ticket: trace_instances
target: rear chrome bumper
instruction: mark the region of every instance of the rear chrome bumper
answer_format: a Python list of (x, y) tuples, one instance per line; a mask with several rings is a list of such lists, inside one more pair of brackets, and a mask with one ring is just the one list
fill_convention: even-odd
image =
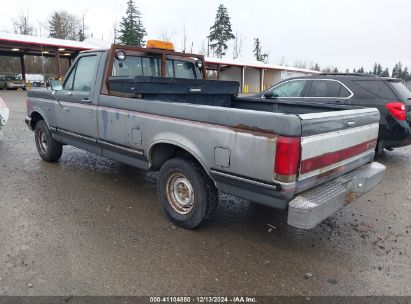
[(303, 229), (312, 229), (324, 220), (337, 212), (360, 196), (369, 191), (380, 182), (381, 182), (385, 171), (385, 166), (376, 162), (372, 162), (322, 185), (301, 193), (289, 202), (288, 217), (288, 224), (295, 227)]

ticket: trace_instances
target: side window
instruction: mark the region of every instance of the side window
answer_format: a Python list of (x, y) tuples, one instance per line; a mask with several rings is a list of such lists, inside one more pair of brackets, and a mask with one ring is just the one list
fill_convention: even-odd
[(76, 73), (75, 74), (73, 86), (73, 91), (78, 91), (89, 92), (91, 88), (93, 79), (95, 78), (97, 67), (97, 56), (89, 56), (85, 57), (81, 57), (77, 63)]
[(340, 94), (339, 92), (339, 97), (346, 98), (350, 96), (351, 94), (351, 93), (346, 87), (342, 86), (341, 85)]
[(387, 99), (394, 99), (396, 98), (392, 91), (390, 89), (385, 83), (384, 81), (376, 80), (371, 80), (373, 81), (367, 80), (361, 80), (359, 81), (353, 81), (357, 84), (367, 91), (367, 92), (379, 97)]
[(271, 91), (274, 97), (301, 97), (303, 92), (303, 90), (307, 82), (307, 80), (291, 80), (277, 86), (272, 89)]
[(76, 69), (76, 65), (71, 71), (70, 75), (66, 79), (64, 83), (63, 89), (65, 90), (72, 91), (73, 89), (73, 82)]
[(323, 80), (312, 80), (311, 86), (309, 88), (306, 94), (304, 95), (307, 97), (339, 97), (340, 90), (342, 86), (339, 82), (335, 81)]

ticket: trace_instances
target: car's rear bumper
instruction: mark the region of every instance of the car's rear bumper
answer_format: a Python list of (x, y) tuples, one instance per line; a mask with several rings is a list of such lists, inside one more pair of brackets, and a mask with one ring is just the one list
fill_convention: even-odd
[(327, 218), (337, 212), (363, 194), (369, 191), (381, 181), (385, 170), (385, 166), (375, 162), (365, 165), (351, 172), (341, 176), (336, 179), (314, 188), (301, 193), (289, 203), (288, 216), (288, 224), (295, 227), (303, 229), (309, 229), (313, 228)]

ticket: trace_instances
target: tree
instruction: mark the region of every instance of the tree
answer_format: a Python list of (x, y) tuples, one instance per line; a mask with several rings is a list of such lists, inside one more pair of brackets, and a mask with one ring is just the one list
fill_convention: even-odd
[(405, 67), (402, 73), (402, 77), (401, 78), (404, 82), (408, 82), (410, 79), (410, 75), (408, 71), (408, 67)]
[(382, 75), (383, 71), (381, 64), (378, 64), (377, 67), (377, 75), (380, 76)]
[(78, 33), (78, 40), (80, 41), (84, 41), (85, 40), (85, 36), (82, 29), (80, 29)]
[(234, 39), (233, 48), (233, 59), (235, 59), (241, 56), (242, 49), (243, 45), (243, 35), (238, 33), (237, 32)]
[(339, 71), (337, 67), (336, 67), (331, 71), (334, 73), (339, 73)]
[(262, 48), (261, 43), (259, 39), (260, 38), (255, 38), (254, 41), (254, 48), (253, 52), (255, 57), (257, 61), (265, 62), (265, 64), (267, 60), (269, 55), (266, 53), (262, 53)]
[(345, 71), (345, 73), (350, 73), (350, 70), (347, 68)]
[(313, 69), (316, 71), (320, 71), (320, 67), (318, 63), (315, 63), (315, 65)]
[(48, 21), (49, 25), (49, 37), (63, 39), (73, 40), (77, 40), (81, 28), (79, 19), (76, 16), (72, 15), (65, 11), (56, 12), (56, 10)]
[(17, 34), (29, 35), (33, 35), (33, 32), (34, 28), (30, 22), (30, 17), (29, 12), (25, 12), (27, 13), (22, 13), (14, 20), (13, 24), (14, 28), (14, 32)]
[(135, 5), (133, 0), (128, 0), (127, 5), (126, 16), (122, 17), (122, 21), (120, 22), (119, 37), (120, 42), (124, 44), (136, 46), (143, 46), (145, 42), (144, 38), (147, 34), (142, 22), (141, 14)]
[(356, 73), (363, 73), (364, 75), (365, 71), (364, 73), (364, 68), (362, 67), (356, 71), (358, 72)]
[(373, 75), (377, 75), (378, 65), (377, 63), (374, 63), (373, 72), (372, 73)]
[(384, 77), (390, 77), (389, 69), (387, 68), (382, 72), (381, 76)]
[(228, 14), (227, 9), (221, 3), (218, 8), (216, 16), (214, 25), (210, 29), (210, 33), (208, 37), (210, 40), (210, 45), (219, 59), (221, 59), (228, 47), (227, 42), (235, 38), (232, 32), (230, 18)]

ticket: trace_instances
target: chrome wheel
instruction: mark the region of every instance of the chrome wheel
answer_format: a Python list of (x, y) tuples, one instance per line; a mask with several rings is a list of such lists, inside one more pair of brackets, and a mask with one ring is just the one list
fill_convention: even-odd
[(194, 203), (194, 191), (192, 186), (190, 182), (183, 174), (179, 173), (174, 173), (168, 178), (166, 186), (167, 197), (169, 202), (171, 206), (177, 213), (182, 214), (188, 214), (192, 210)]
[(46, 132), (44, 130), (40, 129), (38, 133), (37, 142), (38, 140), (38, 145), (40, 149), (43, 153), (46, 153), (47, 151), (48, 146), (47, 143), (47, 139)]

